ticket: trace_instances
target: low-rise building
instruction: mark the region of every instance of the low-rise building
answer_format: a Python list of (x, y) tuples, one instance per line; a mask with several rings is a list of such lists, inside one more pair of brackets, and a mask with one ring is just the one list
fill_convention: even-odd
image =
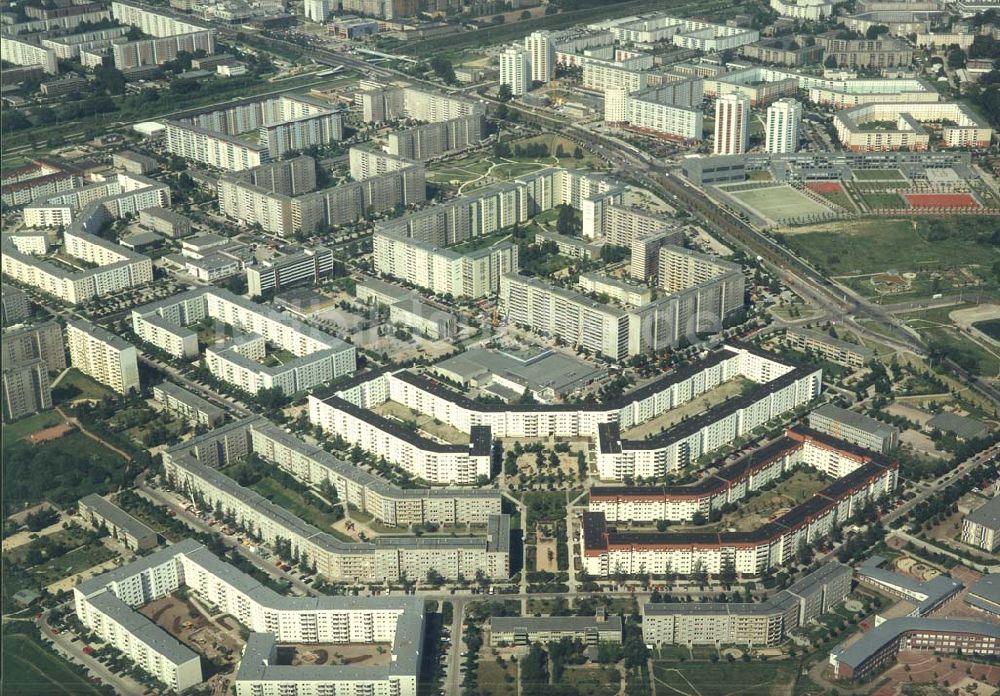
[(602, 610), (595, 616), (544, 616), (492, 617), (489, 623), (490, 631), (489, 636), (490, 644), (495, 646), (544, 644), (567, 639), (591, 646), (603, 643), (622, 643), (622, 620), (620, 616), (609, 616)]
[(165, 406), (167, 410), (177, 414), (193, 423), (209, 427), (216, 427), (222, 424), (225, 418), (225, 411), (201, 397), (171, 382), (165, 381), (153, 387), (153, 395), (156, 400)]
[(111, 536), (128, 548), (134, 551), (147, 550), (158, 546), (158, 537), (155, 531), (105, 498), (95, 494), (91, 494), (79, 499), (78, 506), (80, 516), (95, 528), (106, 527)]
[(811, 351), (818, 354), (826, 360), (850, 367), (860, 368), (871, 362), (875, 355), (870, 348), (838, 339), (822, 332), (804, 328), (793, 327), (786, 330), (784, 338), (785, 343), (796, 350)]
[(112, 159), (113, 166), (117, 169), (121, 169), (129, 173), (143, 175), (153, 174), (159, 170), (159, 163), (155, 158), (129, 150), (123, 150), (113, 154)]
[(160, 207), (150, 207), (139, 212), (139, 225), (172, 239), (178, 239), (192, 234), (191, 220), (183, 215), (169, 209)]
[(1000, 617), (1000, 575), (994, 574), (986, 574), (971, 586), (964, 598), (965, 603), (972, 607), (995, 617)]
[(808, 414), (809, 426), (815, 430), (874, 451), (887, 454), (899, 444), (899, 428), (882, 422), (873, 418), (826, 403)]

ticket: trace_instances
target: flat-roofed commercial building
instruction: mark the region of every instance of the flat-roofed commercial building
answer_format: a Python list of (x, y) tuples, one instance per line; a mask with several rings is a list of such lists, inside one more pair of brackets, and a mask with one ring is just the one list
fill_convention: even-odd
[(990, 658), (1000, 655), (1000, 625), (990, 622), (946, 618), (911, 618), (907, 617), (888, 620), (863, 634), (861, 638), (848, 646), (842, 645), (831, 651), (829, 661), (837, 678), (858, 681), (870, 678), (894, 660), (899, 650), (914, 650), (948, 654), (957, 654)]
[(249, 292), (252, 297), (261, 296), (266, 292), (278, 292), (286, 288), (303, 283), (316, 283), (333, 270), (333, 253), (330, 248), (320, 247), (307, 248), (297, 253), (275, 257), (259, 265), (246, 267)]
[(112, 334), (100, 327), (83, 320), (75, 320), (67, 323), (66, 332), (71, 365), (121, 394), (128, 394), (134, 390), (137, 394), (141, 388), (139, 377), (136, 348), (125, 340)]
[(105, 498), (95, 494), (91, 494), (80, 499), (78, 505), (80, 515), (90, 524), (96, 528), (106, 527), (113, 538), (117, 540), (131, 550), (137, 551), (155, 548), (158, 544), (158, 537), (156, 532)]
[(580, 642), (589, 647), (603, 643), (622, 643), (622, 620), (620, 616), (608, 616), (603, 610), (595, 616), (544, 616), (492, 617), (489, 622), (490, 631), (489, 636), (490, 644), (494, 646), (544, 644), (567, 639)]

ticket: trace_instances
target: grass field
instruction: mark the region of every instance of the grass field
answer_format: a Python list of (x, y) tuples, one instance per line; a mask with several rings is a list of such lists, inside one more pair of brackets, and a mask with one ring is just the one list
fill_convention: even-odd
[(267, 477), (250, 486), (251, 488), (276, 504), (288, 510), (305, 521), (314, 525), (325, 531), (332, 533), (332, 525), (337, 519), (334, 514), (324, 512), (312, 503), (309, 495), (288, 488), (272, 478)]
[(566, 669), (563, 675), (563, 681), (577, 690), (581, 696), (617, 696), (620, 686), (620, 674), (616, 669), (604, 668), (597, 669), (576, 667)]
[(776, 186), (749, 190), (730, 194), (746, 206), (758, 212), (763, 216), (771, 220), (780, 221), (793, 219), (811, 215), (819, 215), (830, 213), (830, 209), (814, 201), (790, 186)]
[(479, 689), (477, 693), (489, 696), (517, 696), (518, 691), (517, 676), (518, 672), (516, 664), (508, 661), (502, 668), (494, 659), (483, 659), (479, 661), (478, 672), (478, 681)]
[(3, 692), (20, 696), (49, 696), (61, 694), (76, 696), (100, 696), (100, 692), (83, 678), (71, 670), (69, 666), (53, 653), (46, 649), (31, 637), (26, 635), (5, 633), (2, 646), (3, 666)]
[(117, 557), (118, 553), (99, 542), (79, 547), (42, 565), (31, 569), (31, 573), (40, 586), (46, 586), (68, 576), (88, 569), (94, 566)]
[(869, 192), (860, 194), (864, 202), (869, 208), (876, 209), (887, 208), (896, 209), (909, 207), (904, 200), (899, 194), (892, 192)]
[(974, 323), (973, 326), (981, 331), (988, 336), (996, 340), (1000, 340), (1000, 319)]
[(4, 425), (2, 429), (3, 439), (12, 441), (21, 439), (46, 428), (54, 426), (63, 422), (63, 418), (60, 414), (53, 410), (39, 413)]
[(859, 181), (905, 181), (906, 179), (900, 170), (896, 169), (855, 169), (852, 172), (855, 179)]
[(901, 316), (904, 322), (919, 333), (927, 342), (947, 349), (951, 353), (958, 353), (968, 356), (969, 360), (975, 362), (975, 372), (983, 377), (996, 378), (1000, 375), (1000, 351), (991, 351), (969, 338), (950, 322), (947, 313), (954, 310), (954, 307), (924, 312), (909, 313)]
[(990, 267), (1000, 256), (1000, 250), (990, 245), (977, 242), (977, 227), (963, 224), (961, 220), (956, 220), (956, 229), (953, 235), (932, 241), (923, 223), (907, 220), (872, 218), (832, 223), (801, 228), (783, 235), (782, 239), (792, 250), (808, 259), (822, 270), (834, 276), (846, 275), (912, 271), (934, 268), (953, 268), (975, 264)]
[(657, 694), (676, 696), (782, 696), (791, 692), (796, 676), (798, 661), (767, 662), (674, 663), (654, 662), (653, 671)]
[(114, 396), (115, 392), (110, 388), (98, 382), (89, 376), (84, 374), (75, 368), (71, 368), (59, 382), (54, 391), (68, 394), (67, 398), (57, 400), (61, 401), (90, 399), (95, 400), (100, 400), (107, 396)]

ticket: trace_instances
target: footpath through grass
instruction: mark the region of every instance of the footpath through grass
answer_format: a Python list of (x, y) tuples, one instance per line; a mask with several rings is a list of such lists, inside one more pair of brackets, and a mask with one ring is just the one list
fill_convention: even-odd
[(791, 693), (797, 676), (798, 660), (783, 660), (764, 662), (754, 661), (746, 663), (741, 661), (712, 663), (704, 662), (653, 662), (653, 672), (657, 693), (675, 696), (746, 696), (750, 694), (757, 696), (765, 696)]

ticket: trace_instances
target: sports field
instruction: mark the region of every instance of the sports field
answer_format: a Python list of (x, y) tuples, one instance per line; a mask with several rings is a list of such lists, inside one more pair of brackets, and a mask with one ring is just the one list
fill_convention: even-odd
[(905, 198), (912, 208), (979, 208), (980, 206), (970, 194), (966, 193), (936, 193), (934, 194), (904, 194)]
[(816, 202), (788, 185), (753, 189), (730, 194), (738, 200), (764, 217), (778, 222), (814, 215), (822, 215), (832, 213), (831, 209)]

